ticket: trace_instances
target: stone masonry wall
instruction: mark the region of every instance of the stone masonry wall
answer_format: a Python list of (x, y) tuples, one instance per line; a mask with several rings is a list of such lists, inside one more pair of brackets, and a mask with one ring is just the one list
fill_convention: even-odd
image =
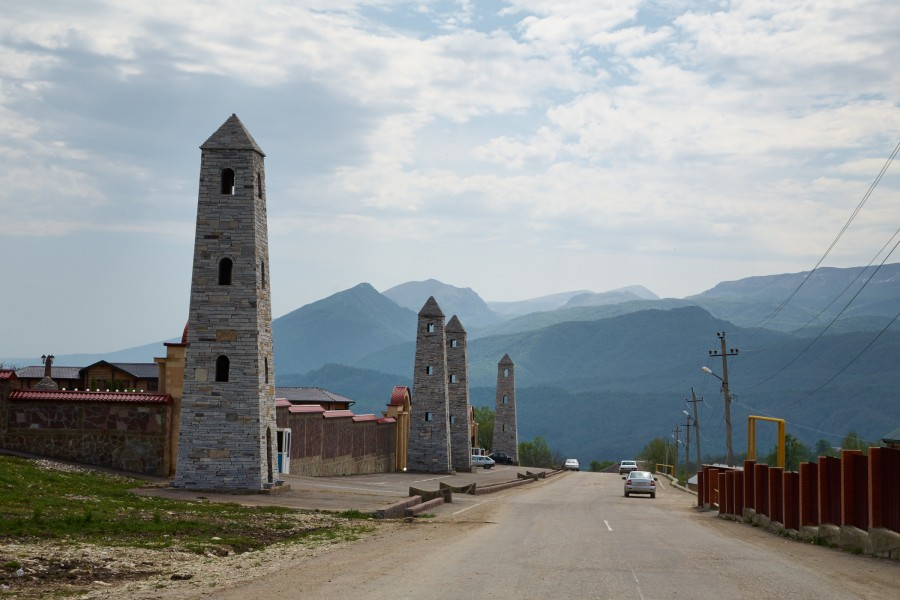
[[(196, 489), (261, 490), (274, 483), (276, 467), (274, 387), (266, 207), (264, 180), (264, 155), (234, 115), (201, 147), (201, 170), (191, 294), (177, 471), (173, 486)], [(220, 261), (227, 257), (233, 264), (230, 284), (219, 284)], [(216, 362), (221, 355), (229, 359), (228, 381), (216, 381)], [(234, 170), (234, 193), (222, 193), (223, 170)]]
[(444, 315), (434, 298), (430, 297), (418, 315), (416, 350), (410, 413), (410, 424), (407, 469), (413, 471), (436, 473), (452, 473), (450, 449), (448, 386), (447, 381), (447, 363)]
[(497, 386), (493, 440), (493, 451), (502, 452), (518, 460), (518, 451), (515, 382), (514, 364), (507, 353), (498, 364)]
[(454, 315), (447, 324), (445, 329), (447, 362), (450, 426), (451, 464), (453, 469), (459, 471), (471, 471), (470, 408), (469, 388), (467, 370), (467, 355), (466, 332), (458, 318)]
[(146, 405), (95, 403), (12, 403), (0, 402), (0, 411), (8, 415), (0, 432), (0, 446), (6, 449), (97, 466), (157, 476), (167, 476), (168, 430), (171, 417), (171, 405), (159, 404)]

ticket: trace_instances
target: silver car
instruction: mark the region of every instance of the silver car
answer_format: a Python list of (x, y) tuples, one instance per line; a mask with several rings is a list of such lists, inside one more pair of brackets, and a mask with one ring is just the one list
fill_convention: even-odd
[(628, 498), (630, 494), (649, 494), (651, 498), (655, 498), (657, 486), (656, 484), (657, 480), (650, 472), (644, 471), (632, 471), (625, 477), (624, 492), (624, 496)]

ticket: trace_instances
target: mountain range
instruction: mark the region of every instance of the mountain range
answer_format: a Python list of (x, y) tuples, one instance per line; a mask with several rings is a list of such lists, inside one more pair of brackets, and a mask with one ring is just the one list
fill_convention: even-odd
[[(900, 333), (892, 323), (900, 311), (900, 264), (880, 267), (822, 268), (809, 272), (756, 277), (721, 283), (702, 293), (682, 299), (662, 299), (640, 285), (601, 293), (579, 290), (516, 302), (485, 302), (474, 290), (446, 285), (434, 279), (404, 284), (379, 292), (367, 282), (299, 308), (272, 321), (278, 386), (319, 386), (355, 400), (355, 413), (382, 411), (394, 385), (412, 385), (417, 313), (432, 295), (448, 319), (455, 314), (467, 330), (470, 392), (473, 405), (493, 407), (498, 360), (508, 353), (515, 363), (520, 441), (543, 435), (554, 450), (582, 461), (631, 458), (653, 437), (667, 438), (682, 420), (692, 388), (701, 399), (699, 414), (703, 457), (724, 455), (724, 404), (719, 384), (724, 362), (709, 352), (721, 350), (719, 332), (724, 332), (728, 347), (739, 351), (727, 361), (735, 454), (746, 449), (746, 416), (753, 414), (786, 418), (788, 432), (810, 446), (822, 438), (836, 446), (850, 429), (873, 441), (900, 425), (900, 373), (895, 358), (900, 350)], [(758, 447), (766, 451), (774, 441), (774, 430), (760, 429)], [(122, 360), (116, 352), (97, 357), (81, 356), (84, 365), (99, 359)], [(71, 357), (57, 357), (57, 364), (76, 365)], [(705, 375), (699, 367), (708, 366), (716, 376)], [(156, 344), (148, 358), (161, 353)], [(124, 351), (135, 361), (135, 349)]]

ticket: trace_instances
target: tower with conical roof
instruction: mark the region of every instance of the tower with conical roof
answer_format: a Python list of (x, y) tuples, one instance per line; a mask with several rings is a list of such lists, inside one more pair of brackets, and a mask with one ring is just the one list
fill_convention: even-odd
[(496, 399), (493, 438), (493, 451), (502, 452), (518, 460), (518, 453), (515, 381), (514, 364), (509, 355), (505, 354), (498, 364)]
[(467, 371), (467, 358), (466, 331), (455, 314), (449, 321), (445, 328), (448, 379), (449, 419), (452, 469), (459, 471), (471, 471), (470, 408), (469, 389)]
[(274, 395), (274, 377), (264, 163), (265, 155), (237, 117), (233, 114), (201, 147), (201, 164), (183, 394), (176, 475), (172, 483), (174, 487), (209, 490), (258, 491), (271, 487), (275, 481), (276, 433)]
[(452, 473), (450, 447), (447, 359), (444, 315), (433, 296), (429, 298), (418, 315), (418, 319), (412, 395), (410, 410), (410, 423), (407, 470), (435, 473)]

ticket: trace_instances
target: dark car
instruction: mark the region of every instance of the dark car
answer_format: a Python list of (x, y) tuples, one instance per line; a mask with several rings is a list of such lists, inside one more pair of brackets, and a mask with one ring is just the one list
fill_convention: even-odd
[(508, 455), (502, 452), (494, 452), (489, 455), (490, 458), (494, 460), (497, 464), (514, 465), (518, 464), (516, 460)]

